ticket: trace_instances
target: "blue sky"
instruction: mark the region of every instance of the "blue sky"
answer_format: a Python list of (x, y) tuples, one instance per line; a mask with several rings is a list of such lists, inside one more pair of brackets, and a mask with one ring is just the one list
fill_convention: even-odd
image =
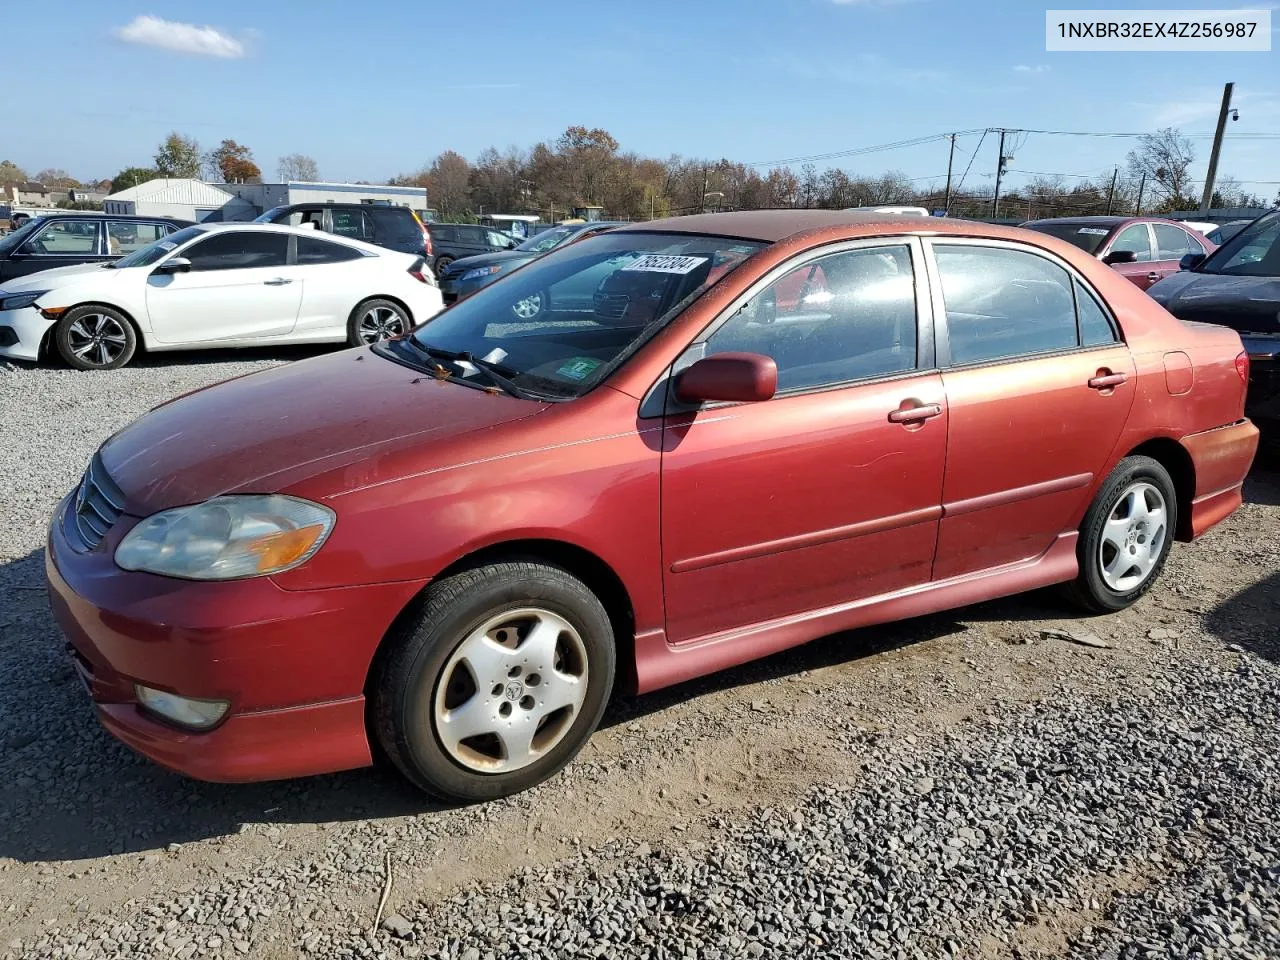
[[(270, 179), (279, 156), (296, 151), (312, 155), (325, 179), (377, 179), (418, 168), (447, 147), (472, 157), (486, 146), (531, 145), (575, 124), (605, 127), (629, 150), (751, 162), (814, 155), (956, 130), (994, 126), (1087, 131), (1143, 131), (1174, 124), (1188, 134), (1212, 134), (1223, 82), (1235, 81), (1240, 118), (1229, 134), (1280, 134), (1280, 53), (1045, 53), (1044, 4), (1017, 0), (647, 0), (643, 3), (573, 0), (459, 2), (224, 0), (219, 3), (54, 2), (16, 5), (4, 14), (8, 50), (32, 49), (20, 59), (31, 86), (4, 105), (1, 155), (32, 171), (56, 165), (82, 178), (109, 176), (128, 164), (148, 165), (157, 143), (174, 128), (209, 146), (228, 136), (248, 145)], [(1109, 172), (1131, 146), (1130, 141), (1034, 135), (1015, 143), (1013, 170), (1085, 175)], [(935, 143), (831, 162), (867, 175), (893, 168), (919, 179), (946, 174), (947, 144)], [(1280, 140), (1227, 140), (1220, 171), (1245, 181), (1280, 181)], [(969, 184), (990, 184), (996, 139), (988, 135), (971, 166)], [(977, 134), (960, 139), (957, 177), (979, 142)], [(1150, 8), (1204, 8), (1218, 4), (1152, 0)], [(1202, 177), (1210, 142), (1198, 138), (1195, 177)], [(1258, 182), (1254, 191), (1273, 198), (1280, 186)]]

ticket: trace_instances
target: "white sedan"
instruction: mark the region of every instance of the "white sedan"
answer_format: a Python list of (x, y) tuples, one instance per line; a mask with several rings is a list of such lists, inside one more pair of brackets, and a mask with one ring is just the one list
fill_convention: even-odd
[(183, 229), (114, 263), (77, 265), (23, 276), (0, 286), (0, 357), (34, 360), (54, 350), (72, 367), (88, 370), (116, 368), (128, 363), (140, 346), (149, 351), (332, 342), (360, 345), (400, 335), (443, 309), (442, 297), (429, 267), (421, 258), (310, 229), (257, 223), (197, 225)]

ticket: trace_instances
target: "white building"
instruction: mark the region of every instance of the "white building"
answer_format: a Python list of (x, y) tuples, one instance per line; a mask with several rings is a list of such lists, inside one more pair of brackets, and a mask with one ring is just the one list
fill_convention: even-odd
[(194, 221), (215, 220), (251, 220), (257, 214), (252, 205), (224, 189), (193, 179), (179, 179), (157, 178), (106, 196), (103, 201), (104, 213), (129, 215), (162, 216)]
[(421, 187), (322, 182), (291, 181), (279, 183), (230, 183), (218, 185), (220, 189), (228, 191), (257, 208), (255, 216), (275, 207), (305, 203), (348, 203), (387, 204), (408, 207), (416, 211), (427, 210), (427, 190)]

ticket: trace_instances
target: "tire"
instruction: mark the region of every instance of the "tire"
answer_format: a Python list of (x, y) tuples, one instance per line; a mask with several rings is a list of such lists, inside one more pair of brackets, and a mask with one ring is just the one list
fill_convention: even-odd
[(361, 346), (383, 341), (403, 335), (411, 329), (413, 323), (406, 310), (397, 303), (386, 299), (374, 298), (362, 302), (355, 307), (349, 317), (347, 328), (349, 346)]
[(455, 258), (446, 255), (442, 255), (435, 260), (434, 271), (438, 281), (442, 276), (443, 272), (447, 269), (449, 265), (453, 263)]
[(549, 302), (549, 294), (543, 291), (531, 295), (513, 304), (511, 310), (517, 321), (524, 322), (533, 321), (543, 313)]
[[(1079, 574), (1067, 590), (1074, 601), (1091, 613), (1103, 614), (1123, 610), (1138, 600), (1157, 580), (1167, 559), (1177, 527), (1177, 504), (1175, 487), (1168, 472), (1158, 461), (1144, 456), (1131, 456), (1121, 461), (1104, 482), (1089, 509), (1081, 526), (1078, 550)], [(1142, 517), (1137, 510), (1145, 510), (1148, 516)]]
[(523, 791), (553, 776), (576, 755), (599, 724), (611, 690), (617, 662), (611, 621), (599, 599), (579, 580), (560, 568), (539, 562), (512, 560), (477, 567), (432, 584), (391, 630), (373, 670), (371, 720), (377, 743), (406, 778), (426, 792), (455, 803), (489, 800)]
[(61, 358), (71, 367), (81, 370), (103, 370), (121, 368), (131, 360), (137, 350), (137, 335), (132, 323), (123, 313), (110, 307), (97, 305), (86, 305), (71, 309), (59, 320), (54, 331), (54, 343)]

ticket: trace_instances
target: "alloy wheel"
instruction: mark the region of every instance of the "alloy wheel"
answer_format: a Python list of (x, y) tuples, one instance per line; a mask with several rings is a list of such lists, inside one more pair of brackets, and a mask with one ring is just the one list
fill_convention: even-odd
[(128, 342), (127, 334), (119, 320), (101, 313), (89, 313), (77, 319), (68, 329), (68, 341), (72, 353), (86, 364), (103, 367), (107, 366), (117, 359), (125, 350)]
[(1164, 496), (1157, 486), (1147, 481), (1138, 481), (1127, 487), (1114, 504), (1103, 528), (1099, 548), (1099, 565), (1102, 578), (1107, 587), (1118, 593), (1127, 593), (1142, 585), (1150, 576), (1161, 558), (1168, 534), (1167, 509)]
[(388, 307), (376, 306), (367, 310), (361, 317), (357, 327), (359, 337), (363, 343), (375, 343), (401, 336), (405, 331), (404, 321), (400, 314)]

